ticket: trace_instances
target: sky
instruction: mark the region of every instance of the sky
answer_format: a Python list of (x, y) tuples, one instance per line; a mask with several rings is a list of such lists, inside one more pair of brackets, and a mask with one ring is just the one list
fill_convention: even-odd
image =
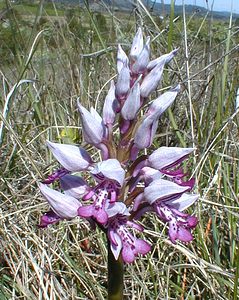
[[(232, 11), (235, 13), (239, 13), (239, 0), (208, 0), (209, 9), (211, 9), (212, 3), (213, 5), (213, 10), (216, 11), (231, 11), (231, 4), (232, 6)], [(189, 4), (201, 6), (207, 8), (206, 0), (184, 0), (184, 2), (185, 4)], [(175, 0), (175, 4), (178, 5), (182, 5), (183, 1), (183, 0)], [(171, 1), (169, 0), (164, 0), (165, 5), (166, 4), (170, 4)], [(157, 2), (162, 2), (159, 0), (157, 0)]]

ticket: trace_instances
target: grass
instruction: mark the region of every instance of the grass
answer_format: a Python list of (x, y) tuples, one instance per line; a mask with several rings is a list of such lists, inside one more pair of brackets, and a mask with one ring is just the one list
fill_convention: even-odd
[[(200, 192), (201, 197), (194, 211), (200, 222), (194, 233), (195, 239), (190, 245), (172, 244), (167, 238), (167, 229), (152, 215), (144, 220), (146, 238), (153, 244), (153, 251), (145, 258), (137, 260), (135, 264), (127, 266), (125, 276), (125, 299), (239, 299), (238, 283), (239, 273), (238, 223), (239, 213), (239, 188), (238, 169), (239, 163), (238, 112), (235, 108), (236, 91), (239, 85), (238, 73), (239, 69), (238, 51), (239, 29), (234, 20), (214, 21), (210, 13), (204, 18), (186, 15), (176, 18), (173, 13), (161, 21), (138, 2), (138, 10), (130, 13), (112, 12), (103, 15), (89, 10), (56, 9), (50, 4), (40, 6), (27, 4), (6, 3), (14, 9), (7, 15), (7, 28), (1, 27), (0, 34), (4, 41), (1, 54), (1, 88), (0, 109), (2, 113), (9, 90), (22, 79), (33, 79), (33, 83), (24, 83), (15, 90), (9, 99), (7, 114), (1, 116), (4, 125), (1, 145), (0, 206), (0, 248), (3, 254), (0, 259), (0, 299), (106, 299), (107, 253), (105, 239), (100, 230), (90, 231), (83, 219), (77, 219), (41, 230), (37, 228), (39, 218), (48, 208), (37, 187), (37, 181), (46, 176), (56, 167), (56, 163), (45, 147), (45, 140), (82, 143), (76, 103), (77, 96), (86, 107), (93, 106), (100, 110), (107, 91), (106, 83), (115, 76), (115, 57), (117, 42), (122, 43), (125, 50), (129, 50), (131, 40), (138, 25), (142, 25), (146, 35), (153, 36), (152, 53), (155, 57), (173, 48), (180, 47), (178, 55), (165, 71), (163, 81), (157, 93), (163, 88), (181, 82), (182, 91), (168, 115), (164, 115), (160, 122), (157, 142), (153, 147), (162, 145), (177, 146), (196, 146), (196, 155), (189, 164), (197, 183), (196, 191)], [(23, 16), (27, 12), (27, 23)]]

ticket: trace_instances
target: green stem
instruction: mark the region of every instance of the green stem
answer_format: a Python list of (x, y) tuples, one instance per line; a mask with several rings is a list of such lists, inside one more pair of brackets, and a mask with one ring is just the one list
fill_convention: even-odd
[(118, 260), (115, 260), (115, 259), (110, 248), (110, 243), (108, 240), (108, 300), (122, 300), (123, 298), (123, 280), (124, 268), (123, 261), (121, 255), (120, 255)]

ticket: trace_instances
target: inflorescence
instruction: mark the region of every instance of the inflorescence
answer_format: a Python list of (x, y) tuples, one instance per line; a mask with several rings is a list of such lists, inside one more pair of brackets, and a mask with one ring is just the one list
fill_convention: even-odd
[[(135, 236), (134, 229), (143, 232), (143, 227), (136, 222), (147, 212), (154, 212), (163, 222), (168, 223), (168, 232), (170, 240), (174, 243), (177, 239), (187, 243), (192, 240), (191, 230), (196, 226), (198, 221), (196, 217), (182, 212), (198, 200), (198, 195), (190, 193), (194, 185), (194, 179), (185, 180), (186, 175), (182, 168), (182, 162), (195, 150), (194, 148), (160, 147), (148, 155), (143, 155), (141, 150), (151, 147), (157, 129), (160, 116), (174, 101), (180, 89), (179, 85), (163, 94), (147, 105), (147, 99), (156, 88), (161, 80), (164, 67), (177, 54), (177, 49), (156, 59), (150, 61), (150, 37), (144, 44), (142, 30), (139, 28), (133, 40), (132, 46), (128, 57), (119, 44), (117, 56), (117, 70), (118, 74), (116, 82), (112, 80), (105, 100), (101, 117), (94, 108), (89, 111), (78, 102), (78, 106), (82, 127), (82, 132), (85, 142), (101, 151), (102, 161), (98, 162), (93, 161), (90, 154), (83, 148), (75, 145), (61, 144), (48, 141), (47, 145), (62, 167), (47, 178), (44, 182), (39, 184), (41, 192), (50, 205), (51, 210), (43, 215), (39, 226), (43, 228), (64, 219), (68, 220), (79, 216), (86, 219), (92, 224), (96, 224), (107, 233), (112, 252), (117, 261), (121, 252), (124, 263), (132, 263), (138, 254), (144, 255), (150, 251), (151, 247), (148, 242)], [(60, 189), (64, 192), (56, 191), (47, 185), (59, 180)], [(85, 171), (91, 178), (88, 183), (83, 179)]]

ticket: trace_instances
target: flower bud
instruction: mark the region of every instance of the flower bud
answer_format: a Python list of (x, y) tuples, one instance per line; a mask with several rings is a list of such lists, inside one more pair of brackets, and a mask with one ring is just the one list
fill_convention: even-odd
[(154, 116), (149, 116), (144, 119), (137, 129), (135, 135), (134, 140), (134, 144), (138, 149), (142, 149), (147, 148), (152, 144), (154, 136), (156, 132), (158, 124), (158, 120), (157, 115), (152, 115)]
[(147, 66), (149, 62), (150, 52), (150, 37), (148, 37), (145, 45), (143, 49), (139, 55), (138, 56), (135, 62), (132, 66), (131, 69), (134, 74), (142, 74), (147, 70)]
[(128, 65), (129, 61), (127, 56), (121, 46), (122, 45), (118, 45), (117, 60), (117, 68), (118, 74), (119, 74), (124, 65)]
[(141, 95), (143, 98), (147, 98), (157, 87), (160, 81), (162, 76), (165, 63), (164, 59), (163, 61), (157, 64), (145, 77), (142, 82), (140, 91)]
[(103, 121), (105, 125), (111, 124), (112, 125), (114, 123), (117, 106), (117, 101), (115, 97), (115, 85), (113, 79), (111, 82), (111, 85), (108, 93), (105, 99), (104, 105), (103, 108)]
[(178, 49), (179, 48), (175, 49), (169, 53), (167, 54), (165, 54), (149, 62), (149, 64), (147, 66), (148, 71), (152, 70), (157, 64), (162, 64), (162, 63), (166, 64), (170, 62), (173, 57), (177, 54), (178, 50)]
[(125, 121), (126, 120), (134, 120), (138, 111), (140, 107), (140, 86), (138, 82), (131, 88), (131, 89), (123, 106), (121, 110), (121, 114)]
[(82, 125), (82, 130), (85, 141), (90, 144), (97, 145), (101, 143), (104, 135), (104, 129), (101, 118), (98, 114), (98, 112), (96, 116), (93, 110), (91, 113), (81, 105), (78, 100), (78, 107), (80, 114)]
[(124, 64), (124, 65), (121, 70), (118, 76), (117, 82), (116, 85), (116, 96), (118, 100), (124, 99), (130, 87), (130, 71), (127, 64)]
[(149, 108), (146, 114), (148, 116), (153, 116), (153, 115), (157, 116), (158, 119), (162, 114), (174, 101), (177, 95), (180, 90), (180, 85), (179, 85), (175, 87), (175, 88), (168, 91), (161, 95), (156, 99), (155, 99), (149, 107)]
[(143, 48), (143, 36), (141, 28), (139, 28), (133, 40), (130, 52), (130, 56), (131, 60), (135, 61), (141, 52)]

